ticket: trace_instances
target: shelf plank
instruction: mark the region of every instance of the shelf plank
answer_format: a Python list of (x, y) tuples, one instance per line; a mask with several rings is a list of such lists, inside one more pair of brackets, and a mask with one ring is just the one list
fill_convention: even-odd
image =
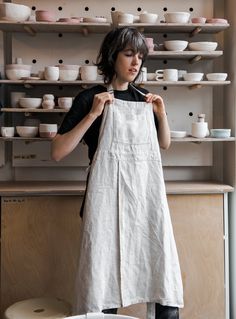
[(16, 108), (9, 107), (5, 108), (2, 108), (1, 111), (3, 112), (20, 113), (64, 113), (68, 112), (68, 110), (59, 108), (50, 109), (36, 108), (38, 109), (32, 108)]
[[(99, 84), (104, 85), (103, 81), (54, 81), (36, 80), (38, 81), (32, 80), (11, 80), (3, 79), (5, 80), (0, 80), (0, 84), (19, 85), (30, 85), (28, 86), (35, 85), (81, 85), (82, 87), (86, 87), (86, 86)], [(135, 83), (139, 85), (160, 86), (193, 86), (197, 85), (204, 86), (212, 86), (227, 85), (231, 83), (230, 81), (186, 81), (180, 80), (182, 81), (146, 81), (139, 83)]]
[[(204, 138), (184, 137), (186, 138), (171, 138), (172, 143), (180, 142), (183, 143), (193, 142), (193, 143), (212, 142), (235, 142), (236, 140), (236, 138), (235, 137), (223, 138), (214, 138), (210, 137)], [(51, 138), (42, 138), (38, 137), (30, 138), (25, 138), (16, 136), (14, 137), (0, 137), (0, 142), (1, 140), (6, 141), (15, 141), (19, 140), (32, 141), (50, 141), (53, 139)]]
[(74, 23), (52, 22), (34, 22), (30, 21), (18, 22), (4, 21), (0, 21), (0, 30), (7, 32), (15, 32), (28, 33), (34, 35), (40, 32), (51, 33), (65, 33), (63, 32), (72, 33), (81, 33), (85, 35), (92, 33), (107, 33), (111, 28), (111, 23)]
[[(229, 24), (214, 24), (206, 23), (202, 24), (194, 23), (187, 23), (183, 24), (173, 23), (161, 23), (153, 24), (137, 23), (133, 23), (132, 25), (133, 27), (137, 27), (141, 32), (152, 33), (160, 33), (164, 32), (169, 33), (188, 33), (192, 34), (197, 28), (201, 28), (200, 34), (201, 33), (217, 33), (223, 31), (229, 27)], [(126, 24), (119, 24), (119, 26), (129, 26)]]
[(195, 58), (195, 57), (199, 57), (202, 59), (211, 59), (219, 57), (223, 55), (223, 51), (219, 50), (220, 51), (180, 51), (182, 52), (176, 51), (157, 51), (151, 52), (148, 54), (148, 58), (151, 59), (187, 59), (191, 60)]
[(193, 137), (189, 136), (191, 137), (179, 138), (171, 138), (171, 140), (173, 143), (178, 142), (186, 143), (187, 142), (199, 143), (206, 142), (235, 142), (236, 140), (236, 138), (235, 137), (223, 138), (212, 138), (214, 137), (198, 138)]

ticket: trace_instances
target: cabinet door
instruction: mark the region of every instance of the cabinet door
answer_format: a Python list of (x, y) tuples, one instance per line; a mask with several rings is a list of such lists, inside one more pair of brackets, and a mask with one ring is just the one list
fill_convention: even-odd
[[(168, 199), (177, 246), (180, 262), (184, 288), (184, 298), (185, 306), (180, 312), (181, 319), (200, 319), (204, 318), (215, 319), (225, 319), (225, 313), (224, 274), (224, 261), (223, 216), (223, 195), (209, 194), (211, 195), (168, 195)], [(142, 305), (135, 305), (119, 310), (120, 313), (134, 316), (145, 319), (146, 313), (146, 307), (143, 303)]]
[(2, 198), (2, 235), (1, 291), (2, 312), (10, 305), (18, 300), (41, 296), (55, 296), (71, 302), (74, 290), (74, 282), (79, 248), (81, 219), (79, 215), (80, 207), (82, 198), (78, 196), (44, 196), (40, 197), (6, 197)]

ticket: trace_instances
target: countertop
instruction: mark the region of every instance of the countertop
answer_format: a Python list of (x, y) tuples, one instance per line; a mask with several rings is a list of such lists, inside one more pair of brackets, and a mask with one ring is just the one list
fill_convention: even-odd
[[(85, 188), (85, 182), (71, 181), (2, 181), (0, 184), (0, 196), (26, 196), (61, 195), (83, 195)], [(233, 192), (234, 188), (231, 186), (227, 185), (214, 181), (166, 181), (166, 188), (167, 194), (215, 194)]]

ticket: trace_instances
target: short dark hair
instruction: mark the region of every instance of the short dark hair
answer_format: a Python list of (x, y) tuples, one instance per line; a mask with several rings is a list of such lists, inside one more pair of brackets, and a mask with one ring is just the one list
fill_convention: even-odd
[(104, 77), (104, 83), (110, 84), (115, 74), (115, 64), (117, 57), (118, 53), (125, 49), (129, 45), (135, 53), (142, 53), (142, 63), (141, 68), (147, 57), (148, 53), (148, 48), (146, 44), (145, 38), (136, 28), (132, 27), (122, 27), (120, 28), (116, 28), (109, 32), (105, 37), (102, 43), (97, 59), (96, 64), (100, 72)]

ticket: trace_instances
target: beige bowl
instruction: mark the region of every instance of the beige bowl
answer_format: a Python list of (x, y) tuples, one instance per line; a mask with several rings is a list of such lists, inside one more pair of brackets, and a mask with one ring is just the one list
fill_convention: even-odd
[(202, 42), (193, 42), (189, 43), (188, 47), (189, 47), (190, 50), (195, 51), (214, 51), (217, 47), (218, 43), (217, 42), (213, 42), (206, 41)]
[(64, 110), (69, 110), (71, 108), (73, 101), (73, 97), (59, 97), (58, 100), (58, 104), (59, 108), (66, 109)]
[(178, 40), (171, 40), (167, 41), (164, 41), (164, 45), (167, 50), (172, 51), (182, 51), (186, 49), (188, 45), (188, 41)]
[(207, 80), (212, 81), (225, 81), (228, 75), (227, 73), (210, 73), (206, 74), (206, 76)]
[(165, 20), (165, 22), (170, 23), (189, 23), (190, 13), (186, 12), (168, 12), (164, 14)]
[(74, 81), (78, 79), (79, 74), (79, 70), (80, 66), (78, 65), (58, 65), (59, 69), (59, 80), (64, 81)]
[(42, 98), (35, 98), (29, 97), (31, 98), (24, 97), (19, 99), (19, 103), (20, 107), (25, 108), (33, 108), (31, 109), (39, 108), (41, 106), (42, 102)]
[(22, 137), (28, 138), (33, 137), (35, 137), (38, 133), (38, 127), (34, 126), (16, 126), (16, 130), (19, 136)]
[(21, 4), (7, 3), (0, 3), (0, 20), (17, 21), (27, 21), (30, 16), (31, 12), (31, 8), (27, 6)]
[(141, 19), (139, 19), (141, 23), (153, 24), (157, 23), (158, 15), (153, 13), (150, 13), (144, 12), (140, 14), (139, 17)]
[(199, 73), (195, 72), (196, 73), (187, 73), (183, 74), (183, 79), (186, 81), (200, 81), (202, 80), (204, 75), (203, 73)]

